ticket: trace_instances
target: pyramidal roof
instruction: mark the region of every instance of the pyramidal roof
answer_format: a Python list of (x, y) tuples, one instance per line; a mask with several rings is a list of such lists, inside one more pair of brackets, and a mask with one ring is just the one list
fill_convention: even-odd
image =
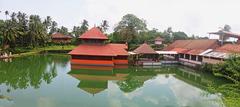
[(104, 34), (103, 34), (99, 28), (95, 27), (92, 28), (84, 33), (78, 38), (83, 39), (95, 39), (106, 40), (109, 38)]
[(78, 86), (79, 88), (87, 92), (88, 93), (92, 94), (96, 94), (101, 92), (105, 90), (106, 88), (107, 90), (107, 86), (108, 82), (106, 81), (97, 81), (85, 80), (81, 80), (81, 81)]
[(134, 52), (138, 54), (158, 54), (154, 51), (155, 50), (151, 48), (148, 44), (144, 43), (145, 44), (140, 45), (138, 48), (133, 51)]

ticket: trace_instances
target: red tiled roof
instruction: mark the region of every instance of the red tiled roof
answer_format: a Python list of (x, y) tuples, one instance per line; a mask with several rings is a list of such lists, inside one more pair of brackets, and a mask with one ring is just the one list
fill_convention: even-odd
[(212, 39), (203, 39), (199, 40), (176, 40), (176, 41), (165, 48), (162, 50), (167, 51), (177, 51), (179, 53), (197, 54), (199, 54), (204, 51), (208, 49), (214, 49), (218, 47), (219, 46), (218, 44), (218, 40)]
[(158, 37), (154, 39), (157, 41), (163, 41), (165, 40), (160, 37)]
[(179, 48), (175, 48), (170, 51), (175, 51), (179, 53), (183, 53), (189, 50), (187, 49)]
[(154, 51), (155, 50), (151, 48), (148, 44), (144, 43), (145, 44), (140, 45), (138, 48), (133, 51), (134, 53), (141, 54), (158, 54)]
[(126, 51), (127, 47), (126, 44), (108, 44), (117, 55), (128, 55), (128, 52)]
[(219, 52), (232, 53), (240, 53), (240, 44), (226, 44), (214, 50), (215, 51)]
[(128, 48), (126, 44), (120, 44), (110, 43), (109, 45), (120, 47), (124, 49), (128, 49)]
[(183, 53), (187, 54), (198, 55), (198, 54), (203, 52), (206, 50), (196, 49), (187, 49), (179, 48), (175, 48), (170, 51), (176, 51), (178, 53)]
[(64, 35), (60, 33), (55, 33), (50, 36), (54, 39), (60, 39), (58, 38), (67, 39), (71, 39), (73, 37), (65, 35)]
[(205, 51), (206, 50), (197, 49), (193, 49), (186, 52), (183, 53), (194, 55), (197, 55)]
[(107, 36), (100, 31), (97, 27), (94, 27), (84, 33), (78, 38), (83, 39), (97, 39), (106, 40), (109, 38)]
[(128, 55), (128, 53), (125, 49), (125, 44), (109, 44), (101, 45), (87, 44), (83, 44), (81, 45), (80, 45), (74, 49), (70, 52), (67, 54), (74, 55), (81, 55), (98, 56), (111, 56), (124, 55)]

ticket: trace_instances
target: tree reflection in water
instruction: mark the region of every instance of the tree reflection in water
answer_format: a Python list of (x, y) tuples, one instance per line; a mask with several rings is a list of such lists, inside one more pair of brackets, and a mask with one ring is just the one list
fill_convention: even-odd
[[(157, 75), (157, 74), (150, 70), (151, 71), (144, 71), (144, 69), (134, 68), (115, 68), (109, 71), (105, 70), (93, 69), (82, 68), (71, 65), (75, 67), (67, 74), (69, 74), (80, 81), (79, 86), (81, 86), (80, 88), (84, 90), (89, 89), (89, 90), (86, 91), (91, 94), (94, 94), (90, 91), (97, 90), (96, 86), (101, 85), (97, 82), (106, 82), (113, 80), (117, 80), (116, 84), (119, 86), (120, 90), (126, 93), (132, 92), (138, 88), (142, 87), (144, 84), (144, 82), (152, 78)], [(100, 87), (103, 89), (105, 89), (107, 88), (107, 84), (104, 84), (105, 88)], [(82, 86), (83, 82), (87, 82), (84, 84), (88, 84), (88, 87), (85, 86), (87, 85), (83, 85)], [(89, 84), (92, 84), (90, 89), (90, 87)], [(100, 92), (102, 91), (98, 91), (98, 93)], [(88, 81), (90, 80), (91, 82)]]
[[(57, 75), (56, 66), (57, 64), (61, 64), (62, 66), (66, 66), (67, 62), (68, 62), (68, 58), (59, 58), (58, 56), (48, 55), (35, 55), (33, 56), (29, 56), (20, 58), (12, 59), (15, 61), (10, 62), (6, 62), (0, 61), (0, 85), (3, 84), (7, 85), (6, 86), (15, 90), (18, 89), (25, 89), (31, 87), (35, 88), (40, 88), (41, 84), (41, 83), (46, 82), (47, 84), (51, 83), (52, 79), (56, 77)], [(6, 89), (9, 90), (10, 92), (10, 89)], [(62, 60), (65, 59), (64, 61)]]
[(129, 75), (126, 80), (122, 81), (118, 81), (117, 84), (119, 86), (120, 90), (126, 93), (132, 92), (139, 88), (143, 86), (145, 81), (146, 81), (153, 78), (153, 77), (157, 75), (156, 73), (150, 70), (147, 71), (141, 68), (133, 68), (135, 69), (131, 69), (129, 72)]

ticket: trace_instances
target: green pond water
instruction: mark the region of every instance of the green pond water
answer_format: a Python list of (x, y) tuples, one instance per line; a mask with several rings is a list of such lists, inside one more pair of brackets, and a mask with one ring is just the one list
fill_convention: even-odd
[(207, 88), (208, 84), (215, 83), (221, 83), (221, 80), (217, 79), (210, 75), (178, 66), (174, 66), (142, 67), (120, 67), (112, 69), (102, 69), (96, 70), (96, 68), (92, 67), (81, 69), (73, 69), (69, 61), (70, 57), (66, 55), (58, 55), (37, 55), (13, 59), (11, 62), (0, 61), (0, 107), (223, 107), (223, 104), (218, 94), (208, 93)]

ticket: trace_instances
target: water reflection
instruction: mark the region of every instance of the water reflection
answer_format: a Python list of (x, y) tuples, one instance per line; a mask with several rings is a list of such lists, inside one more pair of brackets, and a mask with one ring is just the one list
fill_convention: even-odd
[(46, 57), (37, 55), (35, 56), (30, 56), (21, 58), (17, 58), (12, 62), (8, 62), (0, 61), (0, 85), (3, 84), (4, 84), (8, 87), (7, 92), (10, 92), (12, 88), (13, 90), (20, 89), (25, 89), (31, 87), (35, 88), (36, 89), (40, 87), (41, 85), (41, 83), (45, 82), (48, 84), (50, 84), (53, 78), (54, 78), (57, 76), (56, 65), (59, 64), (65, 67), (68, 61), (68, 58), (63, 59), (55, 56), (48, 55), (48, 57)]
[(153, 77), (157, 75), (155, 72), (147, 71), (143, 71), (145, 70), (137, 68), (133, 69), (133, 68), (131, 69), (127, 69), (131, 71), (128, 72), (129, 75), (126, 80), (122, 81), (118, 81), (117, 84), (119, 86), (120, 90), (126, 93), (132, 92), (138, 88), (142, 87), (144, 84), (144, 82), (148, 80), (153, 78)]
[(210, 107), (221, 107), (221, 101), (215, 101), (221, 99), (214, 94), (208, 93), (206, 89), (208, 84), (212, 82), (217, 83), (222, 83), (219, 80), (205, 73), (201, 73), (197, 71), (193, 71), (177, 66), (140, 67), (117, 66), (115, 67), (102, 67), (70, 65), (68, 56), (54, 55), (38, 55), (34, 56), (14, 59), (12, 63), (0, 62), (0, 107), (63, 107), (70, 106), (72, 107), (82, 105), (80, 106), (95, 107), (142, 107)]
[[(68, 74), (77, 79), (81, 81), (80, 82), (78, 86), (81, 89), (93, 95), (98, 93), (106, 89), (107, 89), (108, 85), (108, 81), (112, 80), (116, 80), (121, 81), (126, 80), (129, 74), (128, 73), (128, 72), (121, 70), (119, 72), (115, 69), (114, 71), (113, 68), (114, 67), (109, 67), (91, 66), (92, 67), (84, 66), (80, 66), (72, 65), (72, 69)], [(123, 67), (120, 68), (124, 68), (127, 70), (127, 66)]]
[[(98, 84), (99, 85), (106, 85), (101, 87), (101, 91), (106, 89), (107, 87), (108, 81), (110, 81), (115, 80), (117, 85), (118, 85), (120, 90), (126, 93), (129, 93), (143, 86), (145, 81), (155, 78), (158, 75), (164, 75), (166, 79), (169, 78), (170, 75), (193, 86), (206, 90), (208, 85), (209, 84), (213, 82), (215, 83), (219, 83), (219, 84), (224, 81), (212, 77), (207, 74), (200, 73), (195, 71), (188, 70), (181, 68), (179, 68), (179, 66), (172, 67), (164, 66), (158, 68), (130, 67), (109, 67), (89, 66), (83, 66), (71, 65), (71, 70), (68, 74), (77, 79), (80, 81), (78, 87), (86, 91), (87, 87), (90, 90), (94, 90), (94, 85), (97, 91)], [(88, 92), (92, 94), (97, 94), (93, 92), (92, 93), (88, 91), (87, 91)]]
[[(73, 65), (72, 70), (68, 74), (80, 81), (77, 87), (90, 94), (94, 95), (100, 93), (108, 92), (110, 94), (111, 104), (117, 104), (123, 106), (137, 106), (144, 105), (153, 107), (157, 106), (170, 107), (186, 106), (187, 107), (204, 107), (202, 106), (211, 107), (218, 107), (222, 105), (218, 103), (222, 101), (217, 95), (211, 94), (207, 94), (207, 85), (212, 82), (218, 83), (223, 82), (206, 74), (193, 71), (187, 69), (179, 68), (179, 66), (171, 67), (166, 66), (162, 66), (158, 68), (144, 67), (133, 67), (123, 68), (125, 67), (112, 68), (86, 67)], [(121, 94), (115, 90), (113, 84), (117, 85), (120, 90), (122, 94)], [(118, 99), (115, 97), (118, 96)]]

